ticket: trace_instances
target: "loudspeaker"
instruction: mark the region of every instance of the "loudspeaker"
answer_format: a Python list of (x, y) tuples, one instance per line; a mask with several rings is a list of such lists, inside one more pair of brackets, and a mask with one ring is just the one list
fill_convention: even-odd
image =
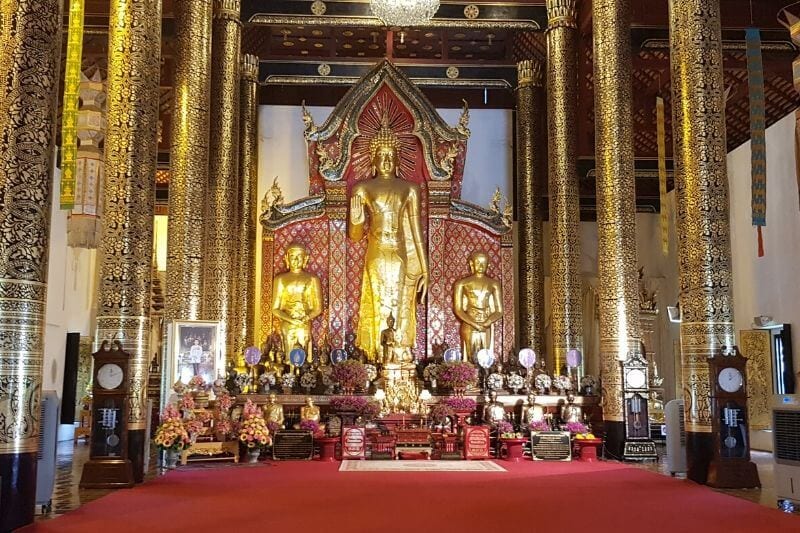
[(64, 372), (62, 394), (62, 403), (60, 423), (73, 425), (75, 421), (75, 415), (77, 379), (79, 360), (80, 333), (67, 333), (64, 368)]

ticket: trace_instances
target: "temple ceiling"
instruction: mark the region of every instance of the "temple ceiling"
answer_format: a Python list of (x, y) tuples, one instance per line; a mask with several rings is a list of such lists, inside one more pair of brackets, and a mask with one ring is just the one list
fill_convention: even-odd
[[(368, 1), (326, 0), (324, 16), (313, 15), (310, 0), (243, 0), (242, 50), (261, 58), (261, 103), (323, 105), (334, 106), (351, 84), (382, 58), (387, 57), (423, 88), (425, 94), (436, 107), (460, 107), (464, 98), (472, 109), (491, 108), (514, 109), (517, 60), (546, 56), (544, 0), (509, 0), (490, 2), (445, 1), (430, 27), (414, 29), (386, 28), (370, 15)], [(743, 27), (756, 26), (762, 29), (767, 125), (772, 124), (800, 105), (793, 83), (791, 63), (798, 53), (776, 14), (791, 2), (784, 0), (721, 0), (725, 82), (728, 94), (726, 119), (729, 150), (749, 140), (749, 103)], [(634, 137), (637, 162), (637, 197), (640, 210), (658, 211), (658, 181), (654, 172), (657, 153), (655, 100), (660, 95), (667, 101), (667, 152), (671, 157), (671, 95), (667, 11), (667, 2), (632, 0), (633, 22)], [(594, 202), (594, 131), (591, 0), (579, 0), (580, 59), (579, 64), (579, 141), (582, 210), (584, 219), (592, 219)], [(168, 167), (170, 107), (174, 54), (173, 0), (163, 0), (162, 132), (160, 163)], [(86, 0), (85, 67), (104, 68), (106, 63), (108, 0)], [(478, 6), (478, 18), (467, 18), (469, 5)]]

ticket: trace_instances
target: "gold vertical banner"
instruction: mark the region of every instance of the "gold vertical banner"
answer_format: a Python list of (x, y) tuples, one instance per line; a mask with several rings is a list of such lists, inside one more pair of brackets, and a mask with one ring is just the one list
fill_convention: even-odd
[(67, 210), (72, 209), (74, 205), (77, 167), (77, 152), (78, 148), (77, 129), (80, 84), (81, 80), (82, 50), (84, 22), (84, 0), (70, 0), (69, 23), (65, 69), (65, 77), (62, 122), (61, 166), (62, 172), (60, 186), (60, 209)]
[(659, 189), (660, 199), (660, 215), (661, 245), (663, 255), (668, 255), (669, 251), (669, 211), (667, 205), (667, 182), (666, 159), (665, 128), (665, 111), (663, 97), (656, 97), (657, 123), (657, 138), (658, 160)]

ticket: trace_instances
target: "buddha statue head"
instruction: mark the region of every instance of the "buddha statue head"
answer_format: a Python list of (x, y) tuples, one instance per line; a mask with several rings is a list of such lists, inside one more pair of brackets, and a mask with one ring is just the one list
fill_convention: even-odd
[(488, 257), (486, 253), (482, 251), (474, 251), (469, 257), (468, 261), (470, 269), (472, 273), (478, 276), (483, 276), (486, 272), (488, 268)]
[(314, 407), (314, 402), (312, 397), (308, 396), (305, 399), (305, 403), (306, 407)]
[(534, 405), (536, 401), (536, 395), (534, 394), (529, 394), (527, 398), (528, 402), (530, 405)]
[(305, 247), (301, 244), (293, 243), (286, 250), (284, 258), (285, 263), (288, 270), (293, 273), (298, 273), (303, 271), (307, 266), (309, 259), (308, 253)]
[(497, 392), (493, 390), (489, 392), (489, 398), (491, 403), (495, 403), (497, 400)]
[(566, 399), (567, 403), (571, 403), (570, 404), (574, 402), (575, 398), (574, 393), (573, 395), (570, 391), (569, 393), (567, 393)]
[(277, 397), (275, 393), (270, 393), (267, 398), (267, 403), (270, 404), (275, 404), (277, 401)]
[(370, 142), (370, 159), (374, 175), (385, 178), (392, 178), (396, 177), (396, 172), (399, 161), (399, 139), (389, 126), (389, 118), (387, 113), (384, 113), (381, 122), (381, 128), (376, 134)]
[(394, 329), (395, 323), (396, 322), (394, 317), (392, 313), (390, 312), (386, 319), (387, 329), (392, 330)]

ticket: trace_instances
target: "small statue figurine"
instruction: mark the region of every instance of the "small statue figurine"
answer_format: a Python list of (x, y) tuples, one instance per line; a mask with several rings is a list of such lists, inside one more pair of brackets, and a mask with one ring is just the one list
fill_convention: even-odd
[(470, 254), (469, 261), (471, 275), (457, 281), (454, 286), (453, 301), (453, 307), (456, 317), (461, 321), (460, 334), (462, 355), (465, 360), (475, 363), (479, 349), (493, 349), (493, 324), (503, 316), (502, 292), (499, 282), (485, 275), (488, 267), (488, 255), (480, 250)]
[(543, 421), (545, 417), (545, 410), (543, 406), (536, 403), (536, 396), (533, 394), (529, 394), (527, 398), (527, 404), (523, 409), (523, 423), (527, 425), (533, 422)]
[(381, 337), (380, 341), (382, 348), (382, 363), (384, 364), (397, 362), (396, 360), (395, 344), (396, 346), (395, 335), (396, 331), (394, 327), (395, 323), (394, 315), (390, 312), (386, 320), (387, 327), (381, 332)]
[(309, 262), (309, 256), (305, 247), (299, 244), (291, 244), (285, 251), (285, 263), (289, 272), (279, 274), (274, 278), (273, 287), (274, 297), (272, 307), (273, 315), (280, 320), (284, 354), (288, 355), (296, 345), (300, 345), (306, 352), (306, 357), (311, 357), (313, 352), (313, 345), (311, 333), (311, 321), (322, 313), (322, 293), (320, 280), (317, 276), (304, 270)]
[(267, 423), (274, 422), (282, 428), (284, 423), (284, 413), (283, 406), (277, 402), (277, 397), (275, 393), (271, 393), (268, 395), (267, 402), (263, 408), (265, 420)]
[(582, 408), (574, 403), (575, 398), (573, 394), (569, 393), (566, 398), (566, 403), (562, 406), (560, 415), (563, 423), (578, 422), (582, 422), (583, 420)]
[(483, 421), (493, 426), (495, 426), (501, 421), (505, 420), (505, 408), (503, 403), (497, 401), (497, 394), (495, 391), (491, 391), (489, 395), (489, 402), (485, 404), (483, 415)]
[(320, 430), (324, 430), (324, 425), (321, 424), (320, 408), (315, 405), (312, 397), (308, 396), (305, 399), (305, 405), (300, 408), (300, 422), (307, 421), (311, 421), (315, 422), (320, 426)]

